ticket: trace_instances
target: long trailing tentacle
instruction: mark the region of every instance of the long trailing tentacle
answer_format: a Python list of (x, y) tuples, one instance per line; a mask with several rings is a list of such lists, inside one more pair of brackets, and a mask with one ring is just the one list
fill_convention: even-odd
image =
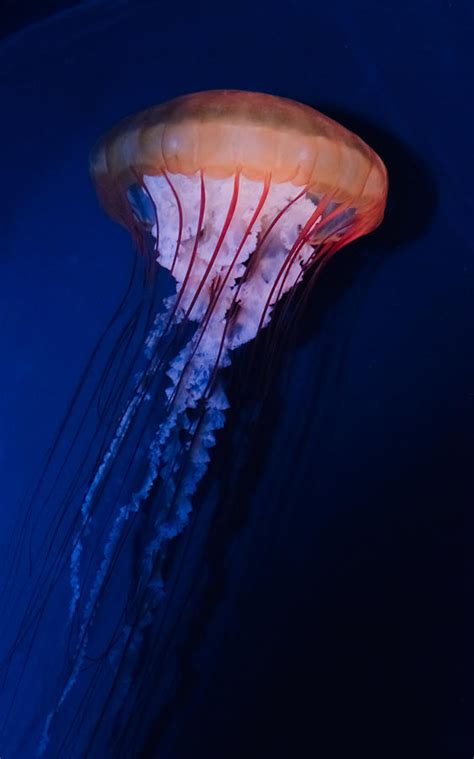
[[(85, 455), (93, 464), (92, 477), (78, 471), (64, 492), (78, 508), (61, 532), (65, 509), (58, 511), (59, 525), (53, 526), (25, 613), (24, 628), (11, 649), (10, 658), (26, 640), (27, 654), (17, 685), (17, 690), (50, 596), (69, 562), (71, 593), (69, 607), (70, 624), (66, 640), (68, 657), (59, 681), (56, 698), (45, 725), (38, 753), (45, 753), (55, 719), (82, 673), (90, 675), (79, 710), (62, 734), (61, 753), (65, 752), (78, 720), (95, 693), (106, 661), (109, 669), (107, 693), (100, 712), (117, 711), (132, 682), (133, 667), (143, 634), (159, 605), (167, 598), (165, 563), (173, 540), (181, 533), (191, 517), (193, 496), (207, 469), (217, 433), (224, 424), (228, 402), (219, 371), (229, 365), (232, 350), (254, 339), (270, 320), (280, 299), (301, 281), (302, 274), (315, 264), (320, 267), (333, 249), (322, 233), (342, 211), (342, 207), (331, 208), (331, 194), (311, 200), (305, 187), (275, 185), (269, 173), (262, 182), (252, 183), (237, 173), (223, 185), (200, 172), (191, 178), (165, 173), (159, 178), (136, 177), (136, 187), (145, 194), (153, 215), (147, 220), (157, 261), (170, 271), (176, 283), (176, 293), (163, 298), (161, 313), (155, 318), (151, 306), (140, 323), (133, 316), (121, 335), (115, 356), (106, 362), (106, 379), (93, 397), (104, 429), (100, 449), (87, 448)], [(113, 583), (120, 556), (145, 519), (147, 530), (135, 581), (122, 591), (109, 639), (94, 652), (94, 631), (99, 607)], [(129, 356), (138, 323), (148, 327), (140, 364), (136, 350)], [(76, 494), (86, 484), (80, 502)], [(122, 361), (128, 367), (122, 375)]]

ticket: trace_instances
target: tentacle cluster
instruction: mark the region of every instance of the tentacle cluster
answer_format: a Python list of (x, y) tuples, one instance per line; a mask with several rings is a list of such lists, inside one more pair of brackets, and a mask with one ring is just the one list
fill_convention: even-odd
[[(81, 503), (69, 554), (71, 595), (69, 606), (71, 663), (63, 675), (56, 701), (45, 723), (38, 754), (45, 754), (58, 714), (83, 671), (90, 668), (96, 617), (114, 576), (120, 555), (143, 514), (147, 514), (147, 535), (140, 560), (139, 581), (124, 592), (124, 608), (119, 612), (113, 637), (105, 650), (108, 666), (109, 695), (103, 705), (104, 714), (111, 703), (116, 711), (132, 682), (133, 662), (145, 629), (167, 592), (163, 568), (171, 541), (182, 532), (191, 514), (193, 496), (207, 469), (218, 430), (223, 427), (228, 402), (219, 370), (229, 365), (232, 350), (252, 340), (269, 322), (279, 299), (299, 283), (308, 269), (318, 270), (353, 233), (357, 216), (347, 204), (335, 202), (329, 193), (319, 197), (291, 184), (249, 180), (238, 173), (228, 179), (211, 179), (201, 171), (191, 176), (164, 173), (159, 176), (143, 176), (127, 193), (135, 224), (151, 236), (158, 265), (169, 271), (177, 284), (175, 293), (165, 298), (161, 310), (145, 339), (143, 365), (135, 374), (129, 395), (90, 478)], [(95, 656), (98, 668), (103, 665), (104, 655)]]

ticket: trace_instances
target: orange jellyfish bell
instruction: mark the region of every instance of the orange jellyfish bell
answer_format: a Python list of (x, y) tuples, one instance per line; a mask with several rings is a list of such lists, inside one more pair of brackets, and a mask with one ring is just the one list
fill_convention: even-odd
[(310, 107), (288, 99), (260, 93), (222, 90), (186, 95), (141, 112), (122, 121), (101, 139), (91, 155), (91, 173), (102, 205), (111, 216), (134, 232), (147, 224), (156, 240), (157, 261), (174, 274), (180, 294), (175, 313), (199, 320), (218, 291), (227, 311), (232, 303), (226, 295), (242, 277), (237, 300), (240, 311), (253, 309), (250, 330), (240, 322), (245, 341), (268, 321), (269, 314), (280, 296), (299, 282), (307, 268), (317, 268), (347, 242), (374, 229), (382, 219), (386, 201), (387, 177), (385, 166), (375, 152), (353, 133)]
[(91, 156), (90, 168), (101, 202), (112, 217), (127, 224), (125, 193), (128, 187), (136, 182), (137, 177), (162, 175), (166, 172), (190, 176), (201, 170), (210, 178), (224, 179), (239, 173), (251, 180), (263, 181), (267, 176), (272, 183), (291, 183), (317, 195), (330, 194), (333, 201), (347, 204), (356, 211), (358, 235), (369, 232), (379, 224), (384, 212), (387, 190), (387, 174), (384, 164), (374, 151), (356, 135), (314, 109), (292, 100), (261, 93), (227, 90), (219, 90), (185, 95), (138, 113), (121, 121), (100, 140)]

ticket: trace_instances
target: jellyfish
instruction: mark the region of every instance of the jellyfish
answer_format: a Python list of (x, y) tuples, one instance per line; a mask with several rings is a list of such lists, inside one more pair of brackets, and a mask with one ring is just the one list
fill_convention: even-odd
[[(25, 603), (22, 627), (6, 658), (8, 666), (23, 646), (29, 652), (60, 578), (68, 577), (67, 623), (68, 651), (38, 742), (38, 755), (46, 754), (53, 734), (63, 731), (59, 749), (64, 753), (73, 732), (74, 714), (67, 716), (71, 724), (66, 733), (61, 715), (74, 688), (79, 688), (87, 701), (95, 686), (90, 670), (98, 672), (104, 686), (98, 721), (108, 712), (117, 717), (133, 686), (134, 663), (146, 630), (167, 596), (167, 564), (174, 540), (184, 532), (192, 514), (194, 495), (206, 472), (219, 430), (224, 426), (229, 402), (223, 377), (235, 351), (250, 342), (292, 307), (294, 293), (311, 287), (331, 257), (351, 241), (375, 229), (383, 219), (387, 190), (387, 174), (381, 159), (360, 138), (312, 108), (289, 99), (251, 92), (224, 90), (186, 95), (128, 117), (104, 135), (92, 151), (89, 170), (101, 204), (111, 218), (129, 230), (145, 262), (145, 278), (156, 294), (156, 282), (164, 278), (167, 284), (155, 310), (152, 295), (141, 323), (143, 335), (138, 356), (124, 349), (118, 365), (128, 369), (113, 373), (109, 362), (100, 442), (75, 477), (60, 468), (58, 477), (73, 477), (66, 501), (48, 535), (43, 561)], [(114, 626), (109, 635), (101, 633), (101, 612), (117, 574), (126, 578), (120, 600), (114, 594)], [(133, 573), (123, 558), (126, 546), (139, 535)], [(130, 332), (128, 324), (120, 336), (120, 351)], [(86, 688), (80, 683), (85, 676), (90, 677)]]

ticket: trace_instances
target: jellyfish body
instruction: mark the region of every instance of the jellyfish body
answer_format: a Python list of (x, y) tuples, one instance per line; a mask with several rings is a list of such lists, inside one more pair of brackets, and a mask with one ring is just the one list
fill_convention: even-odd
[[(103, 208), (142, 244), (147, 236), (155, 264), (171, 273), (176, 290), (165, 298), (145, 341), (145, 362), (134, 377), (131, 390), (84, 491), (67, 553), (71, 588), (69, 615), (76, 628), (72, 659), (46, 723), (39, 751), (45, 754), (56, 717), (84, 667), (98, 607), (114, 569), (117, 554), (133, 520), (144, 506), (152, 513), (141, 557), (138, 583), (127, 592), (127, 616), (107, 654), (114, 667), (109, 690), (114, 693), (116, 712), (132, 683), (133, 659), (144, 631), (167, 591), (163, 567), (169, 542), (183, 531), (191, 513), (193, 496), (207, 468), (217, 431), (224, 425), (228, 401), (219, 371), (230, 364), (232, 351), (254, 339), (267, 326), (283, 296), (288, 296), (303, 282), (311, 282), (334, 253), (355, 238), (374, 229), (382, 220), (387, 190), (386, 170), (381, 160), (362, 140), (321, 114), (302, 104), (269, 95), (236, 91), (214, 91), (185, 96), (143, 112), (120, 123), (101, 139), (91, 155), (90, 172)], [(133, 456), (140, 460), (116, 507), (100, 517), (105, 484), (115, 469), (122, 476), (119, 463), (133, 433), (139, 438)], [(100, 520), (102, 540), (94, 572), (81, 566), (94, 520)], [(132, 431), (144, 417), (147, 437)], [(157, 376), (166, 378), (157, 398)], [(156, 404), (161, 404), (159, 413), (147, 413)]]

